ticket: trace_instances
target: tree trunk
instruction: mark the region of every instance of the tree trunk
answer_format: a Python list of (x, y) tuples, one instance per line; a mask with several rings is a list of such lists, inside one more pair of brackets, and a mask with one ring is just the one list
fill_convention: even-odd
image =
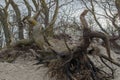
[(10, 4), (11, 4), (16, 14), (16, 18), (18, 25), (19, 29), (18, 27), (19, 31), (19, 33), (18, 33), (20, 41), (22, 39), (24, 39), (23, 29), (23, 25), (21, 21), (21, 14), (19, 9), (16, 3), (12, 0), (10, 0)]
[(10, 46), (11, 39), (9, 27), (8, 29), (8, 23), (7, 18), (8, 14), (4, 11), (6, 10), (1, 11), (3, 10), (0, 10), (0, 19), (2, 26), (3, 24), (3, 29), (5, 36), (5, 38), (6, 46)]

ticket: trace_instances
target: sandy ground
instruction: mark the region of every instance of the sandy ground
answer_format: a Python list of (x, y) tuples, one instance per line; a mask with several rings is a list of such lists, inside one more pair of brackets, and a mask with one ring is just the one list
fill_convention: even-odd
[[(37, 62), (33, 60), (29, 60), (17, 59), (14, 63), (0, 62), (0, 80), (49, 80), (47, 76), (46, 77), (47, 68), (46, 68), (41, 67), (38, 69), (39, 66), (42, 66), (40, 65), (32, 65)], [(116, 69), (115, 78), (111, 80), (120, 80), (120, 68), (117, 68), (119, 67), (112, 65), (110, 62), (109, 65), (111, 65), (115, 68), (113, 69)], [(120, 55), (113, 53), (115, 52), (110, 52), (112, 53), (112, 57), (117, 61), (118, 61), (119, 64), (120, 62)], [(105, 52), (104, 51), (107, 51), (105, 49), (101, 47), (101, 48), (103, 51), (104, 52), (100, 52), (103, 53), (107, 53)], [(104, 69), (107, 71), (107, 70), (109, 71), (108, 69)]]
[[(34, 62), (35, 61), (17, 61), (19, 62), (12, 63), (8, 63), (6, 62), (0, 63), (0, 80), (50, 80), (46, 77), (45, 73), (46, 74), (47, 69), (46, 69), (42, 67), (39, 69), (37, 68), (40, 66), (32, 65)], [(120, 69), (116, 67), (113, 67), (117, 69), (116, 71), (117, 73), (115, 75), (115, 79), (111, 79), (114, 80), (120, 80)]]
[(39, 70), (37, 68), (41, 65), (37, 66), (39, 65), (33, 65), (35, 61), (19, 61), (21, 60), (17, 61), (14, 63), (10, 63), (4, 62), (2, 63), (1, 61), (0, 66), (0, 80), (49, 80), (47, 79), (45, 74), (47, 69), (41, 67)]
[[(120, 67), (119, 67), (108, 62), (107, 63), (108, 65), (112, 67), (115, 71), (114, 78), (110, 80), (120, 80)], [(114, 61), (120, 64), (120, 54), (118, 54), (114, 53), (111, 49), (111, 55)], [(103, 54), (107, 56), (106, 49), (104, 47), (100, 46), (97, 45), (98, 48), (99, 46), (100, 50), (100, 54)], [(106, 72), (110, 72), (110, 69), (109, 69), (105, 67), (102, 69), (106, 71)], [(95, 58), (95, 56), (90, 57), (94, 60)], [(97, 56), (96, 58), (98, 59)], [(98, 64), (97, 63), (97, 65), (98, 65)]]

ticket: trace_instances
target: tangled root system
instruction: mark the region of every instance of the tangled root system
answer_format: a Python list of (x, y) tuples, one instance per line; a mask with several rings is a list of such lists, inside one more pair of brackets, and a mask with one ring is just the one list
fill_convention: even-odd
[[(95, 66), (94, 64), (90, 59), (87, 54), (83, 54), (82, 51), (78, 53), (77, 53), (75, 53), (77, 56), (71, 57), (73, 58), (69, 59), (68, 56), (63, 57), (65, 58), (59, 59), (51, 60), (48, 66), (49, 70), (48, 69), (48, 74), (51, 79), (51, 80), (55, 79), (56, 80), (110, 80), (108, 79), (112, 77), (109, 75), (104, 71)], [(79, 54), (79, 57), (78, 55), (77, 55), (77, 54)]]

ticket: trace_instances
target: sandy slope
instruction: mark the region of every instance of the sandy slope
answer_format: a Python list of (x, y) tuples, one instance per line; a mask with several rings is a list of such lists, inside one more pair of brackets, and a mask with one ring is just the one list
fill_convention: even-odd
[(47, 80), (46, 76), (45, 75), (46, 69), (45, 68), (41, 68), (38, 70), (37, 71), (38, 66), (35, 65), (31, 65), (35, 62), (31, 61), (18, 61), (14, 63), (9, 63), (3, 62), (5, 63), (0, 63), (0, 80)]
[[(114, 79), (111, 80), (120, 80), (120, 67), (119, 67), (108, 62), (106, 63), (113, 68), (115, 70)], [(120, 54), (118, 54), (114, 53), (111, 49), (111, 55), (114, 61), (119, 63), (120, 65)], [(104, 47), (97, 45), (97, 48), (98, 46), (100, 50), (100, 54), (103, 54), (107, 56), (106, 49)], [(103, 69), (108, 72), (111, 70), (105, 67)], [(92, 58), (94, 61), (95, 57), (95, 56), (93, 56)], [(98, 64), (97, 63), (97, 65), (98, 65)]]
[[(41, 65), (37, 66), (39, 65), (32, 65), (37, 62), (36, 61), (30, 60), (17, 59), (14, 63), (0, 62), (0, 80), (48, 80), (47, 76), (45, 74), (47, 70), (47, 69), (42, 67), (39, 69), (37, 68)], [(120, 68), (116, 67), (118, 66), (113, 66), (116, 70), (115, 77), (116, 78), (112, 80), (120, 80)], [(114, 59), (120, 63), (120, 55), (116, 54), (113, 52), (111, 52)], [(101, 47), (102, 52), (100, 53), (107, 53), (103, 51), (106, 51), (105, 48)], [(107, 71), (106, 67), (105, 70)], [(110, 63), (109, 65), (111, 65)]]
[[(34, 61), (28, 61), (20, 60), (18, 61), (17, 61), (14, 63), (0, 62), (0, 80), (48, 80), (47, 76), (45, 75), (47, 70), (46, 68), (40, 67), (40, 69), (37, 68), (41, 65), (37, 66), (39, 65), (32, 65), (36, 62)], [(115, 66), (114, 67), (116, 70), (115, 79), (112, 80), (120, 80), (120, 68), (119, 68)]]

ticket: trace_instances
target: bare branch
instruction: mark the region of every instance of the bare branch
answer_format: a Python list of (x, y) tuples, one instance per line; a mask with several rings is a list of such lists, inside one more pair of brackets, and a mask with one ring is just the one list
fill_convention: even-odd
[[(81, 17), (81, 22), (84, 22), (82, 23), (83, 24), (83, 38), (84, 40), (83, 40), (82, 47), (83, 49), (87, 49), (90, 43), (90, 41), (92, 38), (101, 38), (104, 42), (105, 43), (105, 47), (106, 47), (107, 53), (110, 59), (111, 58), (111, 55), (110, 55), (110, 43), (109, 43), (109, 39), (106, 34), (102, 33), (102, 32), (92, 31), (88, 28), (88, 25), (86, 25), (87, 23), (86, 19), (85, 19), (85, 16), (88, 11), (87, 10), (85, 10), (83, 12), (82, 15), (79, 16)], [(83, 15), (84, 14), (84, 15)], [(86, 23), (86, 24), (85, 23)]]
[(97, 24), (100, 28), (101, 30), (107, 34), (109, 34), (105, 31), (107, 30), (104, 30), (104, 29), (97, 19), (96, 15), (95, 14), (94, 8), (92, 0), (90, 0), (90, 1), (92, 8), (90, 9), (86, 4), (84, 0), (82, 0), (82, 1), (87, 9), (91, 12)]
[(80, 21), (81, 19), (82, 26), (85, 26), (82, 28), (88, 29), (88, 24), (85, 18), (84, 18), (88, 12), (88, 10), (84, 10), (80, 16)]
[(28, 16), (31, 16), (31, 7), (27, 0), (24, 0), (25, 6), (27, 7), (28, 11)]
[(36, 0), (32, 0), (33, 3), (35, 7), (36, 11), (40, 9), (39, 8)]
[(21, 18), (21, 13), (19, 7), (18, 9), (18, 5), (13, 1), (15, 0), (10, 0), (10, 3), (15, 12), (18, 25), (19, 31), (19, 39), (24, 39), (23, 30), (23, 26)]

